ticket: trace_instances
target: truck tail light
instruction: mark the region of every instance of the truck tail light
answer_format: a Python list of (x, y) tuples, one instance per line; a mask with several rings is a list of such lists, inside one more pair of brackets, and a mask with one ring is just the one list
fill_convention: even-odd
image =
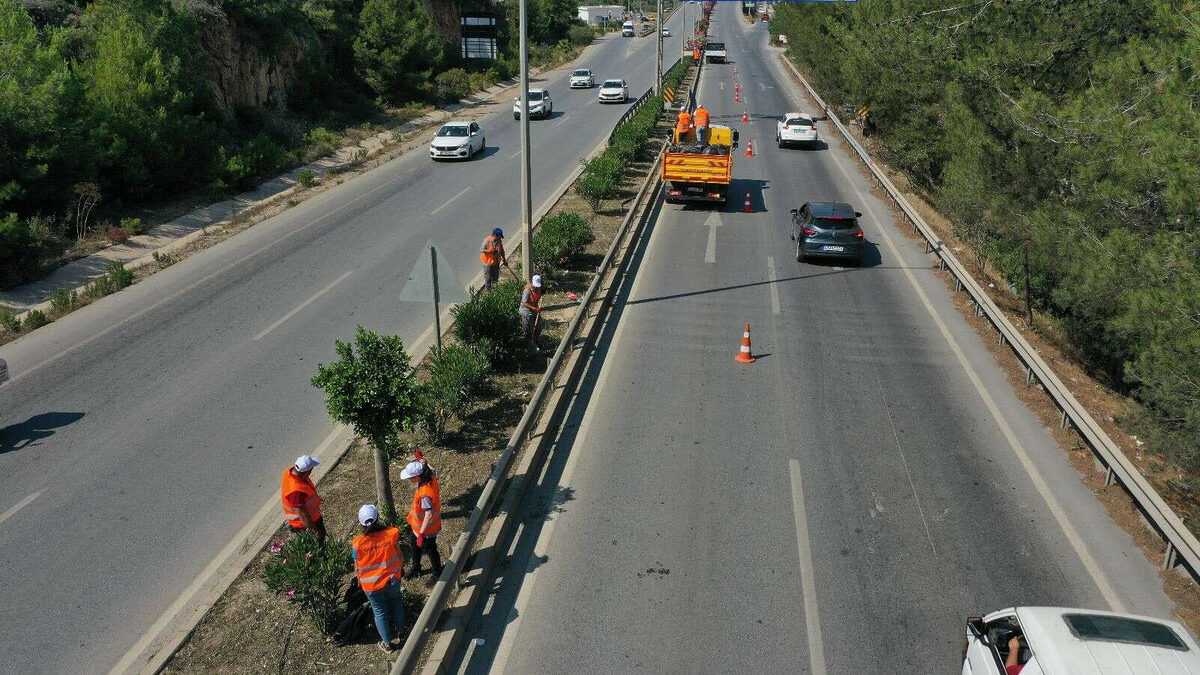
[(818, 233), (816, 230), (810, 227), (805, 227), (801, 230), (805, 236), (814, 236)]
[(668, 195), (671, 196), (680, 196), (682, 195), (682, 191), (677, 189), (672, 189), (668, 191)]
[(855, 234), (855, 237), (859, 239), (863, 239), (864, 238), (864, 234), (862, 230), (858, 230)]
[(811, 131), (816, 132), (817, 130), (817, 128), (815, 124), (814, 123), (811, 127)]

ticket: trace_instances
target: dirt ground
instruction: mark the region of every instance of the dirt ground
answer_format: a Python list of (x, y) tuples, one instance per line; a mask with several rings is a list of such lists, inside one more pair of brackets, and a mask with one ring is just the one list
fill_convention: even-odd
[[(932, 207), (926, 194), (915, 188), (905, 175), (893, 170), (879, 159), (883, 154), (881, 145), (856, 126), (848, 127), (905, 198), (987, 291), (989, 296), (1087, 410), (1195, 534), (1200, 524), (1200, 504), (1192, 486), (1200, 486), (1200, 476), (1191, 475), (1152, 452), (1150, 447), (1120, 426), (1120, 421), (1127, 417), (1131, 402), (1089, 375), (1053, 318), (1034, 312), (1032, 326), (1025, 319), (1023, 300), (1009, 291), (1011, 283), (972, 252), (971, 246), (955, 235), (952, 221)], [(1149, 525), (1126, 491), (1118, 485), (1105, 485), (1105, 473), (1075, 430), (1059, 428), (1060, 411), (1039, 384), (1027, 384), (1024, 367), (1009, 346), (998, 345), (996, 330), (985, 317), (977, 317), (967, 293), (955, 293), (954, 304), (1004, 370), (1016, 394), (1052, 434), (1079, 473), (1080, 479), (1104, 504), (1113, 520), (1130, 534), (1151, 563), (1161, 567), (1165, 553), (1165, 542)], [(1195, 633), (1200, 635), (1200, 589), (1183, 568), (1159, 572), (1166, 592), (1174, 603), (1175, 614)], [(859, 171), (873, 186), (872, 193), (887, 205), (892, 201), (860, 163)], [(948, 271), (936, 270), (936, 257), (930, 254), (930, 265), (950, 288), (955, 283)], [(853, 151), (840, 135), (831, 132), (828, 137), (842, 146), (843, 151), (853, 156)], [(904, 223), (904, 215), (893, 206), (893, 218)], [(910, 239), (921, 240), (910, 228), (901, 228)]]
[[(596, 239), (573, 265), (550, 276), (542, 303), (544, 308), (540, 353), (525, 358), (512, 371), (495, 378), (491, 393), (476, 404), (463, 423), (453, 423), (442, 443), (428, 446), (421, 435), (413, 434), (404, 439), (407, 449), (422, 447), (431, 466), (438, 472), (443, 504), (443, 533), (438, 537), (443, 559), (447, 560), (497, 458), (503, 450), (578, 304), (565, 295), (569, 292), (581, 297), (586, 291), (651, 163), (644, 161), (633, 166), (616, 198), (604, 202), (596, 214), (570, 189), (550, 211), (573, 211), (590, 219)], [(264, 565), (271, 555), (263, 550), (256, 557), (201, 622), (166, 667), (166, 672), (378, 672), (387, 668), (387, 657), (374, 646), (378, 639), (372, 629), (356, 644), (337, 648), (283, 598), (268, 591), (264, 581)], [(375, 500), (371, 449), (359, 439), (318, 485), (324, 503), (322, 509), (330, 535), (349, 541), (356, 533), (355, 514), (359, 505)], [(423, 607), (428, 577), (406, 582), (406, 612), (409, 628)], [(411, 497), (411, 485), (399, 479), (399, 471), (412, 453), (389, 464), (398, 511), (405, 510)], [(273, 540), (281, 540), (288, 535), (282, 526)]]

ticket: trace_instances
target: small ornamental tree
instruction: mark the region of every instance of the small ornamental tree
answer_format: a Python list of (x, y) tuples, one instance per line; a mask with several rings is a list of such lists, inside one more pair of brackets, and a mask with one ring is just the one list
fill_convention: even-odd
[(306, 531), (289, 538), (286, 542), (271, 542), (270, 551), (275, 555), (265, 564), (265, 582), (270, 591), (283, 594), (305, 614), (310, 618), (317, 629), (327, 636), (333, 633), (340, 615), (339, 607), (342, 577), (351, 567), (350, 549), (346, 542), (329, 537), (322, 544), (314, 533)]
[(395, 521), (395, 510), (387, 464), (388, 453), (397, 447), (398, 435), (415, 421), (420, 412), (417, 383), (401, 338), (394, 336), (383, 336), (367, 330), (360, 325), (353, 344), (335, 341), (338, 360), (328, 365), (318, 364), (318, 374), (312, 378), (312, 384), (324, 391), (327, 410), (334, 420), (351, 426), (356, 433), (368, 439), (374, 448), (378, 504), (383, 508), (385, 517), (390, 523)]

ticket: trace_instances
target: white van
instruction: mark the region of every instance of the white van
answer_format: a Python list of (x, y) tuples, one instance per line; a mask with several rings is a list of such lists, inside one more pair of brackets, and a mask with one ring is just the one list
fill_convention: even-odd
[(1165, 675), (1200, 675), (1200, 647), (1180, 623), (1140, 616), (1093, 610), (1045, 607), (1014, 607), (967, 619), (963, 653), (962, 675), (1005, 675), (1010, 672), (1022, 675), (1140, 675), (1147, 672)]
[(634, 23), (631, 21), (625, 21), (622, 26), (622, 33), (623, 37), (635, 37), (635, 32)]

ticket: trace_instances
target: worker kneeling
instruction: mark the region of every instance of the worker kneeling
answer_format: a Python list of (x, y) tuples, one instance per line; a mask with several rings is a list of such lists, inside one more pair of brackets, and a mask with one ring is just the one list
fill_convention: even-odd
[(357, 578), (373, 610), (375, 623), (381, 639), (378, 647), (386, 653), (391, 653), (398, 648), (393, 643), (405, 626), (405, 618), (401, 578), (403, 574), (403, 556), (399, 548), (400, 532), (397, 527), (384, 527), (380, 522), (378, 511), (374, 505), (366, 504), (359, 508), (358, 519), (363, 531), (352, 540), (352, 550)]
[(692, 119), (690, 113), (685, 109), (679, 113), (677, 118), (676, 131), (676, 138), (681, 139), (686, 135), (691, 128), (692, 124)]

